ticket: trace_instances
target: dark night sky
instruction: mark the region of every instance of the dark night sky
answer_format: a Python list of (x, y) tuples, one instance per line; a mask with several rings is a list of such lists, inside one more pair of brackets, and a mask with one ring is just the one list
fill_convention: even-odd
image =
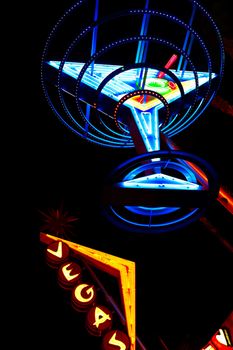
[[(20, 310), (12, 324), (21, 329), (20, 319), (24, 316), (23, 328), (27, 332), (21, 331), (17, 341), (26, 348), (33, 348), (33, 344), (54, 348), (61, 348), (61, 344), (78, 349), (84, 349), (78, 343), (88, 341), (87, 349), (99, 349), (99, 339), (88, 337), (84, 325), (84, 316), (74, 312), (71, 308), (64, 292), (57, 286), (54, 272), (46, 265), (43, 254), (43, 248), (39, 241), (41, 218), (38, 211), (59, 207), (62, 201), (70, 214), (80, 217), (73, 239), (79, 243), (135, 261), (137, 265), (137, 323), (138, 335), (150, 350), (159, 350), (158, 335), (162, 336), (171, 350), (183, 349), (181, 344), (186, 338), (190, 345), (190, 350), (195, 350), (209, 338), (233, 308), (233, 290), (230, 282), (232, 271), (232, 255), (206, 227), (199, 221), (177, 232), (155, 236), (146, 236), (124, 232), (114, 227), (100, 215), (99, 198), (104, 180), (112, 168), (134, 155), (134, 150), (124, 151), (104, 149), (84, 142), (59, 123), (44, 99), (40, 81), (40, 70), (41, 56), (47, 36), (51, 28), (72, 1), (49, 1), (31, 2), (26, 12), (16, 18), (16, 29), (21, 28), (19, 42), (14, 35), (15, 49), (20, 54), (21, 66), (14, 78), (14, 95), (11, 108), (15, 108), (16, 139), (12, 172), (17, 178), (12, 186), (15, 198), (10, 204), (13, 212), (17, 212), (17, 234), (25, 252), (19, 258), (20, 283), (23, 293)], [(175, 140), (186, 150), (203, 157), (216, 167), (222, 184), (233, 191), (231, 164), (233, 118), (210, 106), (205, 118), (201, 118), (188, 130), (179, 135)], [(216, 202), (207, 209), (206, 216), (210, 222), (218, 228), (221, 236), (229, 238), (233, 228), (232, 218), (221, 205)], [(219, 1), (211, 2), (206, 0), (204, 4), (211, 6), (212, 16), (215, 12), (224, 36), (232, 38), (228, 13), (224, 7), (227, 1)], [(226, 71), (219, 94), (233, 104), (232, 97), (229, 91), (232, 79), (232, 59), (226, 54)], [(30, 279), (22, 270), (29, 267)], [(9, 232), (16, 222), (9, 221)], [(153, 314), (151, 324), (148, 320), (150, 310)], [(33, 342), (29, 341), (28, 334), (32, 334)], [(72, 334), (71, 338), (67, 339), (67, 334)], [(150, 292), (151, 284), (154, 289)], [(22, 80), (22, 87), (18, 82)]]

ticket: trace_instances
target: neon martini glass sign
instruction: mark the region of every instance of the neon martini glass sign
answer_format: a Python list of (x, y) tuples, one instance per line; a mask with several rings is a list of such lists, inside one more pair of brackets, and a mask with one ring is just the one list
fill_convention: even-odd
[[(132, 139), (138, 154), (160, 151), (160, 130), (170, 117), (170, 105), (179, 101), (186, 95), (196, 91), (197, 86), (204, 86), (210, 80), (210, 73), (204, 72), (180, 71), (170, 70), (168, 74), (153, 68), (128, 68), (118, 65), (92, 63), (79, 78), (85, 63), (69, 62), (64, 62), (61, 73), (61, 61), (48, 61), (47, 65), (54, 71), (60, 71), (62, 78), (71, 78), (74, 84), (65, 84), (64, 91), (75, 97), (74, 86), (76, 80), (80, 78), (80, 92), (79, 99), (90, 107), (90, 106), (114, 120), (119, 131)], [(118, 197), (120, 202), (114, 204), (122, 204), (129, 214), (144, 216), (150, 221), (152, 215), (154, 218), (164, 215), (171, 214), (178, 211), (182, 203), (189, 206), (191, 197), (194, 201), (189, 213), (177, 219), (172, 219), (172, 223), (178, 223), (198, 214), (196, 196), (193, 192), (202, 195), (208, 188), (208, 183), (198, 183), (196, 176), (190, 172), (190, 165), (183, 160), (176, 162), (162, 159), (158, 155), (148, 162), (156, 165), (149, 169), (137, 168), (118, 181), (109, 193), (116, 201)], [(113, 102), (113, 108), (108, 109), (108, 102), (97, 105), (96, 101), (104, 97)], [(153, 197), (161, 198), (161, 203), (157, 202), (154, 206), (150, 198), (146, 198), (149, 189)], [(170, 196), (180, 198), (175, 205), (171, 203), (166, 192), (171, 191)], [(87, 133), (90, 119), (87, 114), (84, 118), (87, 122)], [(161, 229), (171, 225), (159, 224)], [(162, 191), (165, 195), (166, 201), (161, 197)], [(216, 74), (212, 73), (212, 78), (216, 78)], [(125, 109), (120, 114), (123, 104)], [(122, 217), (123, 221), (128, 222), (126, 218)], [(86, 89), (90, 90), (86, 95)], [(118, 215), (113, 209), (114, 215)], [(197, 103), (202, 104), (202, 100)], [(177, 106), (175, 112), (177, 116)], [(189, 197), (188, 202), (185, 197)]]
[[(143, 9), (126, 9), (103, 17), (99, 16), (100, 2), (96, 0), (91, 24), (88, 22), (86, 27), (76, 35), (62, 54), (55, 54), (60, 60), (53, 60), (54, 52), (50, 52), (50, 46), (62, 21), (58, 21), (50, 35), (44, 49), (42, 61), (42, 81), (45, 94), (50, 106), (61, 121), (76, 134), (86, 140), (103, 146), (115, 148), (127, 148), (134, 147), (139, 155), (151, 153), (169, 149), (170, 159), (161, 160), (158, 153), (145, 162), (153, 163), (156, 167), (148, 169), (142, 174), (140, 166), (131, 171), (118, 181), (118, 188), (135, 189), (129, 196), (140, 199), (136, 191), (140, 188), (141, 198), (145, 198), (145, 190), (149, 187), (154, 196), (163, 190), (171, 191), (170, 196), (183, 197), (173, 206), (167, 194), (162, 206), (157, 201), (155, 206), (141, 201), (128, 204), (125, 196), (124, 208), (128, 208), (130, 217), (126, 218), (128, 212), (123, 215), (114, 212), (113, 216), (135, 227), (141, 219), (146, 220), (142, 227), (160, 229), (176, 227), (176, 223), (195, 216), (189, 213), (178, 218), (165, 219), (165, 223), (155, 223), (151, 226), (151, 218), (176, 211), (185, 202), (193, 214), (199, 206), (203, 207), (204, 200), (191, 202), (186, 200), (183, 190), (188, 191), (191, 199), (193, 192), (208, 192), (216, 193), (216, 180), (211, 188), (208, 176), (200, 178), (195, 161), (199, 162), (199, 169), (204, 166), (204, 176), (206, 167), (213, 173), (208, 165), (196, 159), (191, 165), (179, 154), (172, 153), (170, 138), (185, 129), (199, 117), (207, 107), (214, 96), (221, 80), (223, 68), (223, 51), (219, 32), (211, 17), (196, 1), (191, 1), (191, 16), (186, 24), (183, 19), (150, 7), (147, 0)], [(193, 24), (194, 18), (199, 11), (205, 17), (219, 43), (220, 55), (213, 55), (200, 35)], [(124, 37), (120, 35), (109, 38), (104, 36), (105, 25), (117, 20), (120, 25), (131, 16), (138, 19), (139, 27), (135, 27), (132, 33)], [(158, 17), (166, 25), (170, 22), (172, 26), (182, 32), (180, 43), (153, 32), (153, 24)], [(104, 59), (104, 55), (119, 49), (133, 48), (137, 47), (133, 63), (126, 63), (122, 60), (121, 64), (109, 64), (109, 57)], [(164, 49), (169, 60), (165, 65), (161, 56), (147, 62), (149, 47), (152, 47), (151, 52), (158, 52)], [(86, 60), (70, 57), (88, 48)], [(56, 97), (50, 93), (51, 82), (57, 89)], [(77, 7), (72, 8), (63, 16), (67, 18)], [(142, 215), (131, 220), (131, 212)], [(175, 70), (171, 68), (179, 56), (179, 61)], [(97, 46), (97, 39), (102, 35), (101, 44)], [(71, 101), (67, 95), (75, 97), (70, 106)], [(82, 6), (82, 0), (77, 6)], [(182, 194), (175, 192), (181, 190)], [(182, 158), (177, 160), (177, 155)], [(121, 200), (119, 194), (119, 206)], [(139, 210), (139, 206), (144, 208)]]
[[(137, 87), (138, 76), (141, 69), (136, 68), (125, 71), (115, 76), (105, 84), (101, 90), (102, 94), (117, 102), (121, 102), (131, 110), (134, 120), (138, 127), (145, 146), (145, 152), (154, 151), (160, 149), (158, 140), (159, 130), (161, 123), (158, 116), (159, 110), (163, 109), (173, 102), (181, 98), (181, 93), (179, 88), (176, 83), (165, 78), (157, 78), (160, 73), (157, 69), (148, 68), (143, 84), (143, 89), (146, 94), (139, 95), (139, 88), (138, 93), (134, 92)], [(97, 91), (102, 81), (112, 73), (122, 68), (120, 65), (100, 64), (95, 63), (94, 68), (89, 66), (82, 78), (82, 84), (96, 91)], [(196, 89), (196, 82), (192, 71), (177, 71), (171, 69), (170, 72), (176, 76), (180, 81), (185, 95)], [(72, 62), (65, 62), (62, 71), (62, 73), (76, 80), (79, 75), (84, 63)], [(208, 72), (197, 72), (198, 80), (198, 85), (201, 86), (209, 82), (210, 77)], [(47, 61), (48, 65), (58, 70), (60, 66), (60, 61)], [(127, 131), (122, 124), (116, 121), (116, 123), (123, 131)], [(216, 73), (212, 73), (212, 79), (216, 77)], [(125, 95), (129, 98), (124, 99)]]

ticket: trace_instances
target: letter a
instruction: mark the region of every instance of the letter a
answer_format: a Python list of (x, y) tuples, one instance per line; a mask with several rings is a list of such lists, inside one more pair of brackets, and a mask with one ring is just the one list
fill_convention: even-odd
[(103, 324), (105, 321), (110, 320), (111, 320), (111, 319), (110, 315), (105, 313), (101, 308), (97, 307), (96, 306), (95, 313), (95, 322), (92, 324), (95, 325), (98, 329), (99, 325), (99, 324)]

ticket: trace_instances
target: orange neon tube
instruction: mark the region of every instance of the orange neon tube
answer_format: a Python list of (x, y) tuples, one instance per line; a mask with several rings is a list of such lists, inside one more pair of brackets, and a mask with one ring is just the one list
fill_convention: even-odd
[[(220, 188), (217, 199), (219, 203), (223, 206), (233, 215), (233, 198), (221, 185)], [(189, 165), (195, 172), (203, 182), (204, 185), (207, 184), (207, 179), (203, 172), (194, 165), (189, 162), (187, 162)], [(172, 142), (170, 140), (166, 140), (168, 141), (168, 145), (174, 150), (179, 150), (180, 148)]]

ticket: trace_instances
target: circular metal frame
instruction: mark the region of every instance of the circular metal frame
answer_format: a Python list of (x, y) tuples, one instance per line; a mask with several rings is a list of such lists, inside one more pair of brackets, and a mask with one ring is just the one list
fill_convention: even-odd
[[(135, 179), (139, 176), (149, 172), (156, 172), (156, 168), (163, 174), (171, 171), (176, 173), (180, 179), (190, 181), (201, 186), (200, 191), (205, 191), (207, 195), (204, 204), (202, 195), (200, 198), (200, 206), (193, 208), (192, 206), (188, 207), (184, 206), (164, 207), (159, 205), (147, 207), (142, 205), (136, 207), (125, 205), (108, 203), (103, 205), (103, 214), (107, 217), (109, 221), (123, 230), (138, 233), (158, 233), (176, 230), (181, 228), (195, 221), (202, 216), (206, 208), (217, 196), (219, 189), (219, 183), (217, 175), (212, 166), (201, 158), (186, 152), (178, 151), (155, 151), (137, 156), (125, 162), (118, 167), (110, 174), (107, 186), (108, 190), (115, 184), (130, 180)], [(200, 178), (199, 172), (195, 169), (201, 169), (203, 176)]]

